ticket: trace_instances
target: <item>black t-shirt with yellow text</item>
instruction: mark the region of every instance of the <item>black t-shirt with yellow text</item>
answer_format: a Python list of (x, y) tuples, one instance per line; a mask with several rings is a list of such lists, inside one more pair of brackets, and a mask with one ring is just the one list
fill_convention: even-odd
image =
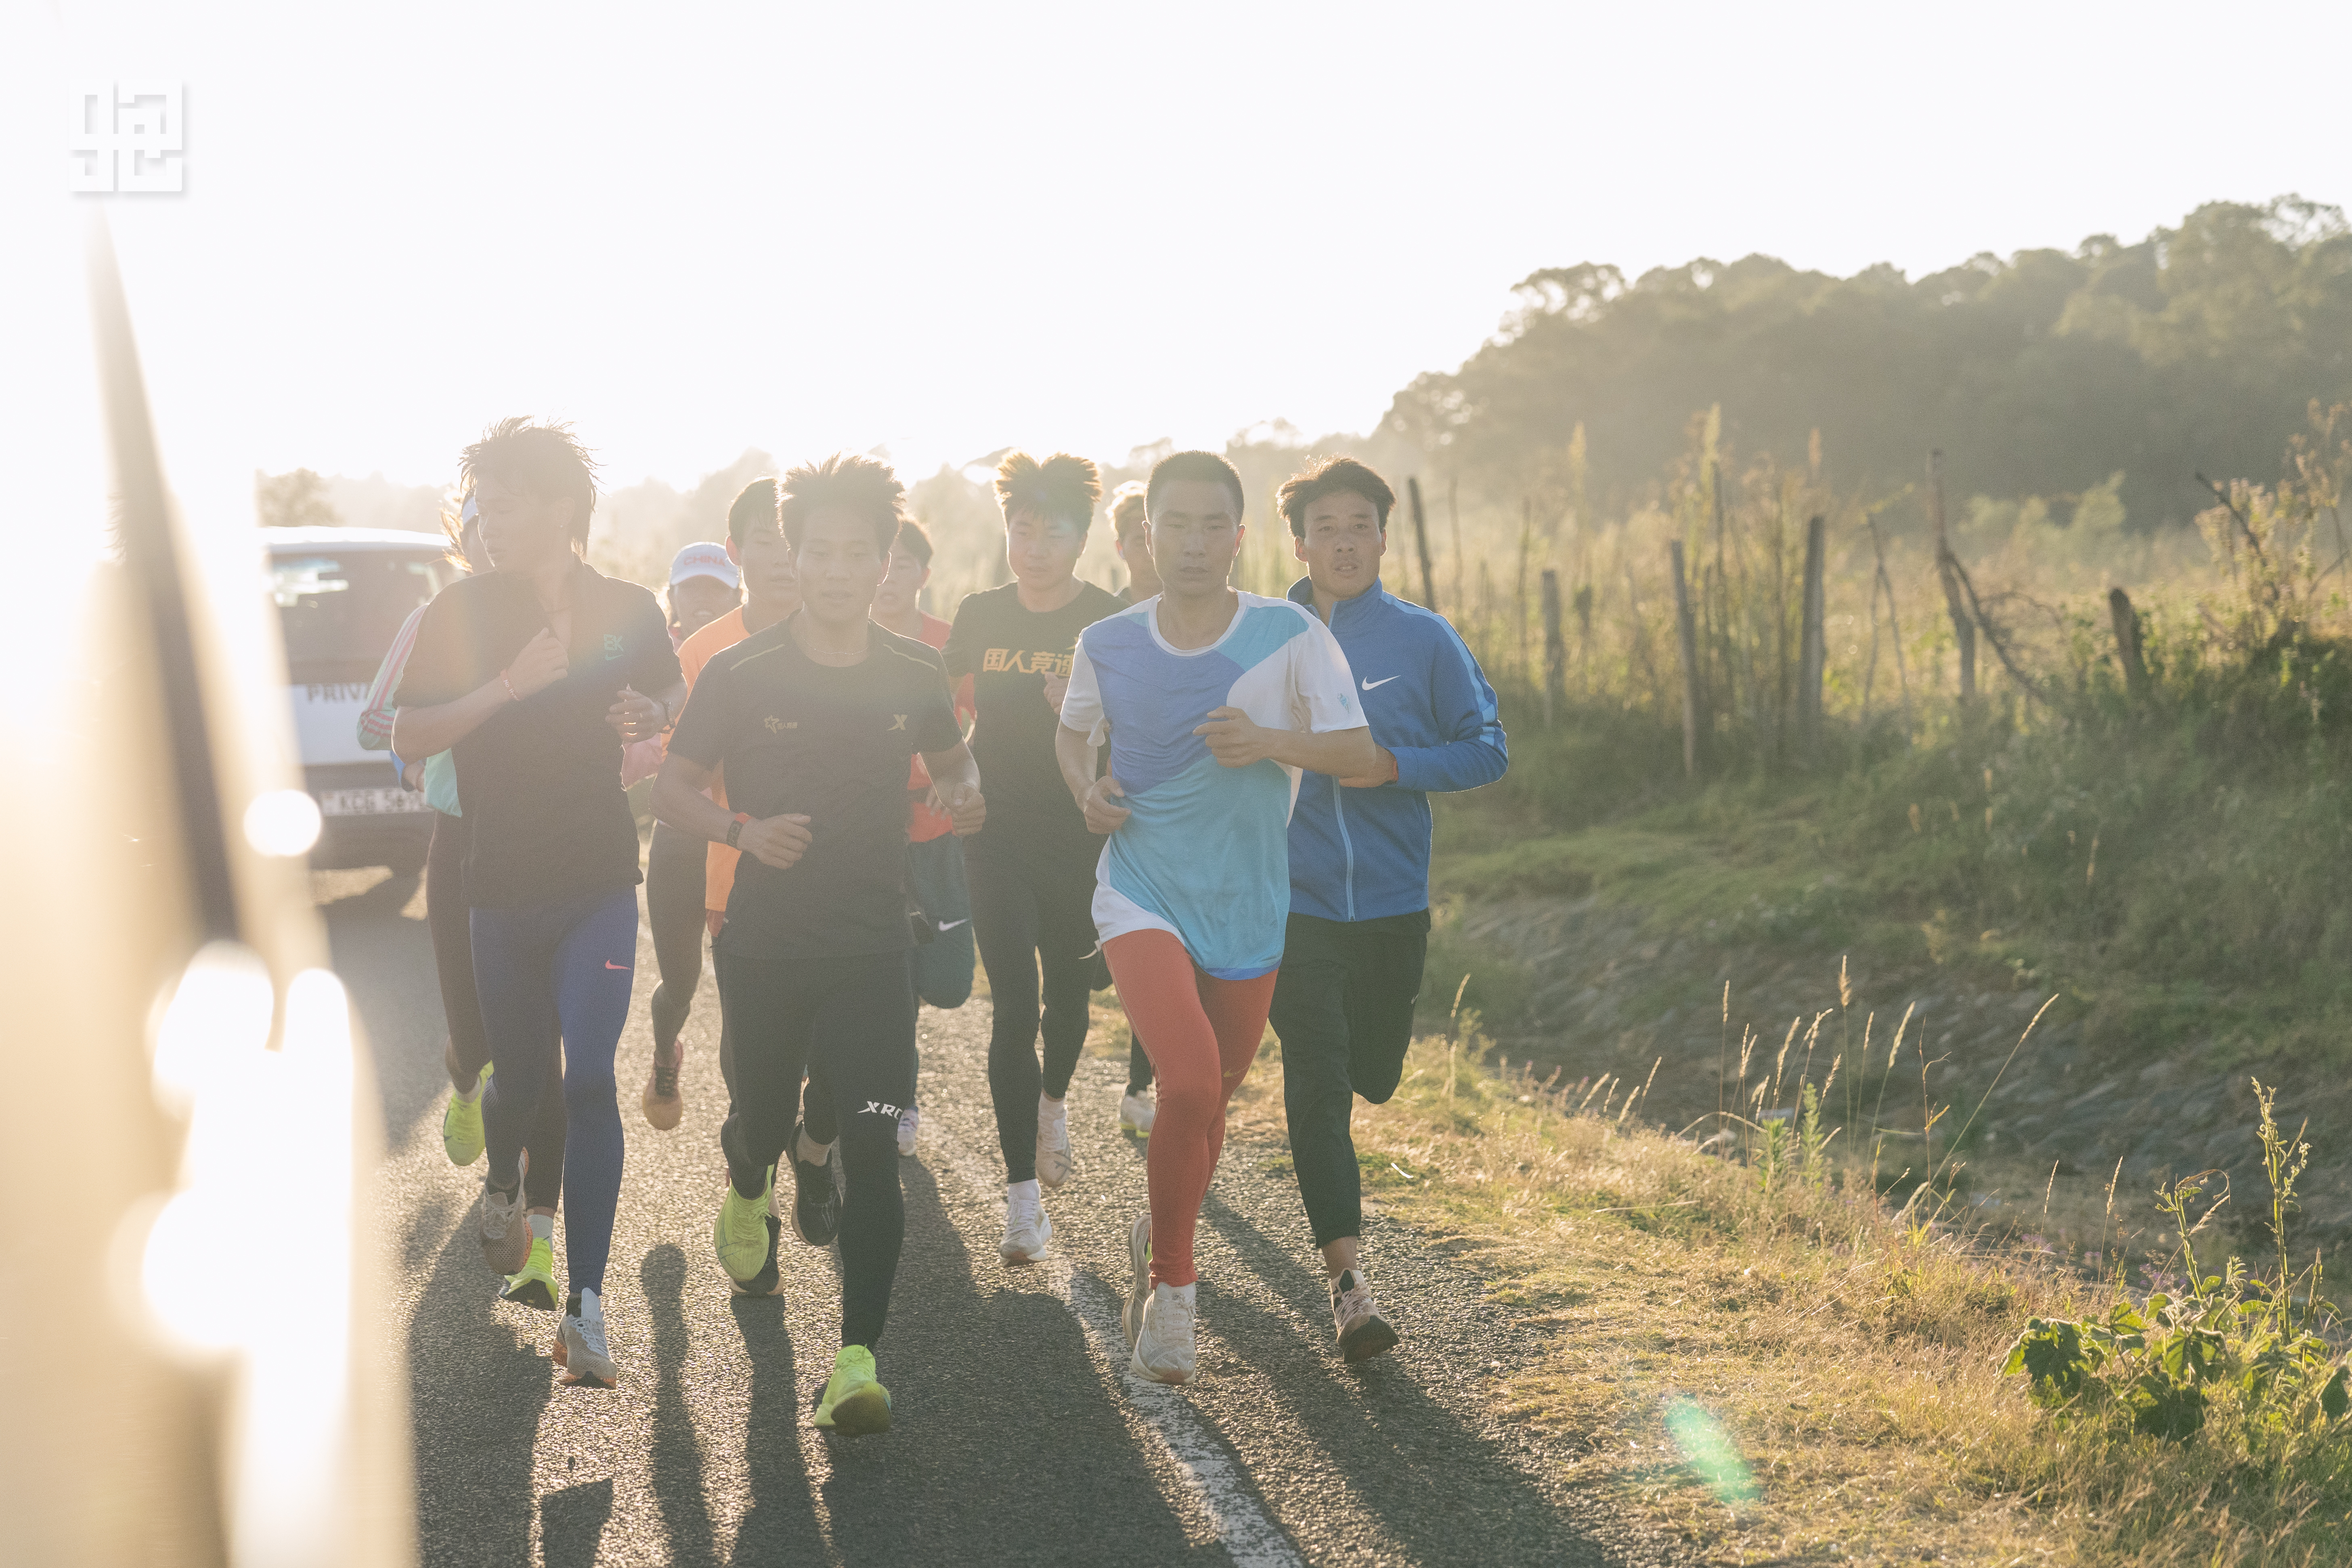
[(670, 741), (670, 753), (725, 773), (730, 807), (759, 819), (789, 813), (808, 816), (811, 843), (796, 864), (780, 871), (748, 853), (740, 857), (719, 942), (722, 951), (743, 957), (772, 957), (782, 952), (855, 957), (902, 950), (912, 944), (907, 890), (908, 776), (914, 754), (951, 750), (962, 739), (939, 656), (921, 643), (868, 625), (868, 654), (855, 666), (827, 666), (810, 659), (791, 635), (802, 612), (719, 652), (703, 668)]
[(1021, 605), (1016, 583), (967, 595), (959, 607), (942, 658), (950, 677), (973, 676), (977, 716), (971, 743), (988, 805), (987, 825), (967, 846), (983, 852), (997, 849), (1017, 854), (1097, 855), (1102, 840), (1089, 832), (1061, 776), (1054, 749), (1059, 714), (1044, 699), (1044, 675), (1069, 676), (1079, 632), (1121, 607), (1116, 598), (1097, 585), (1084, 583), (1071, 603), (1055, 611), (1034, 612)]

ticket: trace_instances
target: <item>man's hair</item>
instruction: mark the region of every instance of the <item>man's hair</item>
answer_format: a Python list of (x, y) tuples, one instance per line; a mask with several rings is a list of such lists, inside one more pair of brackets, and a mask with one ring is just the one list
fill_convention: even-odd
[(778, 525), (780, 498), (777, 481), (772, 476), (751, 480), (730, 503), (727, 520), (729, 540), (740, 546), (746, 534), (756, 527)]
[(1150, 473), (1147, 488), (1147, 510), (1157, 512), (1157, 498), (1168, 482), (1205, 481), (1225, 484), (1233, 495), (1235, 521), (1239, 521), (1244, 511), (1244, 486), (1237, 471), (1222, 455), (1202, 450), (1175, 452), (1157, 462)]
[(903, 545), (926, 570), (929, 567), (934, 554), (934, 546), (926, 531), (913, 518), (901, 521), (895, 539), (895, 545)]
[(1130, 527), (1145, 524), (1148, 521), (1146, 492), (1144, 485), (1137, 481), (1129, 481), (1120, 486), (1114, 495), (1110, 509), (1114, 535), (1124, 534)]
[(809, 515), (824, 508), (840, 508), (856, 513), (870, 530), (877, 555), (886, 557), (902, 522), (903, 487), (889, 466), (868, 456), (836, 453), (815, 464), (800, 464), (788, 470), (779, 482), (781, 523), (788, 542), (799, 551)]
[(463, 449), (459, 475), (461, 491), (473, 491), (485, 478), (542, 500), (570, 500), (575, 504), (571, 533), (575, 542), (586, 542), (596, 497), (596, 465), (565, 422), (537, 423), (530, 416), (512, 416), (490, 426), (481, 439)]
[(1395, 500), (1394, 492), (1375, 470), (1350, 457), (1329, 457), (1313, 462), (1307, 469), (1286, 481), (1277, 491), (1276, 504), (1295, 537), (1304, 540), (1306, 512), (1310, 503), (1336, 493), (1351, 492), (1370, 502), (1376, 510), (1380, 529), (1384, 533)]
[(1098, 471), (1092, 460), (1066, 453), (1055, 452), (1042, 462), (1024, 451), (1009, 453), (997, 467), (994, 489), (1003, 511), (1008, 521), (1016, 509), (1032, 510), (1050, 522), (1071, 522), (1082, 534), (1088, 529), (1101, 489)]

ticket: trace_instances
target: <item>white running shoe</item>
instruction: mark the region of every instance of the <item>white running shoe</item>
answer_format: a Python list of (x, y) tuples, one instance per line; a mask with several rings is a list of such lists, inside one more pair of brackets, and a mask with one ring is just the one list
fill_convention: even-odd
[(1119, 1110), (1120, 1131), (1149, 1138), (1156, 1115), (1156, 1102), (1150, 1089), (1140, 1092), (1128, 1092), (1123, 1095)]
[(1397, 1331), (1379, 1307), (1366, 1278), (1360, 1269), (1345, 1270), (1330, 1283), (1337, 1343), (1346, 1363), (1355, 1363), (1383, 1353), (1396, 1345)]
[(584, 1289), (572, 1296), (559, 1329), (554, 1360), (566, 1371), (562, 1382), (568, 1386), (596, 1386), (607, 1389), (616, 1388), (617, 1370), (608, 1350), (605, 1322), (598, 1292)]
[(903, 1110), (898, 1120), (897, 1135), (898, 1154), (903, 1158), (910, 1158), (915, 1154), (919, 1120), (919, 1112), (916, 1107), (908, 1106)]
[(1150, 1297), (1152, 1289), (1150, 1278), (1151, 1217), (1148, 1208), (1138, 1215), (1130, 1229), (1130, 1257), (1132, 1278), (1129, 1292), (1121, 1308), (1122, 1327), (1131, 1349), (1137, 1343), (1141, 1329), (1144, 1308)]
[(480, 1200), (477, 1236), (485, 1259), (500, 1275), (512, 1275), (521, 1270), (529, 1256), (531, 1234), (523, 1208), (520, 1182), (513, 1193), (501, 1193), (486, 1184)]
[(1140, 1328), (1134, 1345), (1131, 1361), (1133, 1370), (1140, 1375), (1164, 1384), (1180, 1384), (1192, 1381), (1197, 1370), (1195, 1286), (1156, 1285), (1142, 1310)]
[(1067, 1129), (1066, 1101), (1054, 1101), (1041, 1096), (1035, 1152), (1036, 1179), (1045, 1190), (1057, 1190), (1067, 1182), (1073, 1168)]
[(1008, 1265), (1030, 1264), (1039, 1259), (1046, 1250), (1054, 1231), (1039, 1197), (1008, 1194), (1006, 1229), (999, 1252)]

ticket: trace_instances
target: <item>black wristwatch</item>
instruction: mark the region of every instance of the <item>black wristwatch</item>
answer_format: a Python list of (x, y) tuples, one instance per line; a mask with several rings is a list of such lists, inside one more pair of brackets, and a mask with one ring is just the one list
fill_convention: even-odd
[(743, 826), (752, 820), (747, 814), (738, 812), (728, 828), (724, 843), (730, 848), (739, 848), (740, 835)]

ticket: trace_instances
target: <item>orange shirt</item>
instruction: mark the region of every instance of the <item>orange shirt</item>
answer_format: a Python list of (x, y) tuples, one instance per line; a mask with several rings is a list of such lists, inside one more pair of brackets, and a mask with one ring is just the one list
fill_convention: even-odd
[[(677, 652), (688, 694), (702, 669), (714, 655), (747, 637), (742, 608), (740, 605), (688, 637)], [(727, 906), (740, 851), (717, 842), (708, 847), (705, 909), (723, 912)], [(714, 776), (709, 794), (714, 802), (724, 808), (727, 805), (723, 776)]]
[[(952, 832), (952, 819), (947, 813), (934, 810), (927, 804), (930, 780), (919, 754), (911, 761), (909, 784), (911, 794), (908, 836), (910, 843), (928, 842)], [(937, 650), (944, 647), (951, 628), (950, 622), (920, 611), (919, 640)], [(967, 677), (957, 686), (955, 700), (958, 723), (968, 731), (972, 714), (971, 678)]]

